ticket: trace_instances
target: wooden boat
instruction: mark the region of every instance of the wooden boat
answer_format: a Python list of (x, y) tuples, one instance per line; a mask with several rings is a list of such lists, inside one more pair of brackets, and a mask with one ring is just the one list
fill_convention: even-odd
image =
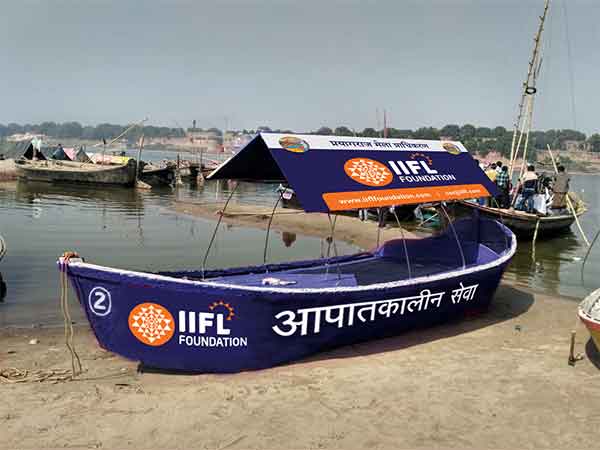
[[(501, 221), (520, 237), (525, 238), (542, 238), (549, 237), (568, 230), (578, 217), (585, 213), (587, 209), (583, 201), (577, 200), (566, 210), (556, 211), (552, 209), (549, 215), (533, 214), (522, 211), (484, 206), (471, 202), (462, 202), (463, 206), (477, 210), (486, 216)], [(525, 169), (529, 140), (529, 134), (531, 129), (535, 96), (537, 92), (537, 78), (539, 74), (542, 60), (541, 53), (542, 34), (549, 7), (549, 0), (545, 0), (543, 11), (534, 40), (534, 46), (531, 58), (529, 62), (527, 75), (522, 87), (518, 115), (513, 134), (508, 173), (511, 180), (516, 173), (517, 159), (522, 158), (523, 162), (518, 173), (517, 180), (521, 175), (521, 171)], [(555, 171), (558, 172), (556, 163), (549, 147), (548, 149)], [(568, 193), (569, 197), (575, 198), (574, 193)], [(512, 198), (512, 203), (515, 203), (516, 198)], [(537, 235), (534, 231), (538, 228)]]
[(142, 181), (152, 186), (170, 185), (174, 182), (175, 178), (175, 167), (172, 165), (157, 166), (150, 164), (146, 164), (143, 168), (140, 177)]
[(34, 181), (58, 183), (73, 183), (104, 184), (128, 186), (133, 186), (135, 180), (136, 164), (134, 160), (130, 159), (126, 164), (118, 165), (102, 165), (85, 163), (70, 161), (53, 161), (49, 160), (41, 161), (32, 161), (22, 159), (15, 161), (18, 178), (30, 181)]
[[(480, 205), (473, 202), (462, 201), (458, 202), (462, 207), (478, 210), (483, 216), (500, 221), (509, 228), (520, 238), (530, 238), (534, 235), (536, 227), (538, 227), (538, 238), (551, 237), (564, 232), (568, 231), (575, 220), (575, 216), (571, 214), (543, 215), (533, 214), (513, 209), (504, 209), (485, 206)], [(578, 199), (574, 204), (577, 216), (584, 214), (587, 210), (585, 203)]]
[(600, 350), (600, 289), (597, 289), (585, 298), (580, 304), (578, 310), (578, 314), (580, 319), (584, 324), (590, 333), (592, 339), (599, 352)]
[[(388, 241), (374, 250), (353, 255), (277, 264), (262, 264), (258, 266), (211, 270), (203, 269), (162, 272), (146, 272), (99, 266), (68, 252), (59, 259), (59, 267), (71, 281), (100, 346), (152, 368), (198, 372), (230, 372), (271, 367), (339, 346), (398, 334), (404, 331), (436, 324), (486, 310), (506, 268), (516, 249), (516, 238), (510, 230), (498, 222), (475, 216), (451, 222), (445, 231), (425, 239)], [(418, 148), (420, 152), (366, 149), (367, 139), (297, 135), (289, 136), (268, 133), (259, 135), (235, 156), (212, 173), (209, 179), (235, 179), (291, 182), (307, 212), (340, 211), (334, 203), (325, 203), (337, 188), (347, 198), (357, 195), (359, 208), (382, 206), (388, 202), (409, 204), (429, 192), (442, 200), (451, 200), (475, 194), (486, 195), (494, 189), (483, 173), (474, 171), (475, 165), (461, 143), (452, 143), (452, 154), (446, 152), (449, 145), (435, 141), (413, 141), (378, 139), (380, 145)], [(419, 181), (415, 185), (401, 177), (394, 177), (385, 164), (392, 154), (401, 165), (422, 157), (447, 175), (454, 183), (443, 187), (439, 182)], [(358, 173), (356, 157), (376, 169)], [(331, 140), (344, 143), (344, 149), (332, 148)], [(375, 185), (385, 176), (386, 188)], [(249, 165), (248, 160), (258, 161), (256, 168)], [(415, 171), (424, 165), (410, 163)], [(298, 141), (307, 149), (298, 152)], [(331, 176), (319, 176), (317, 168)], [(366, 182), (372, 184), (365, 195)]]

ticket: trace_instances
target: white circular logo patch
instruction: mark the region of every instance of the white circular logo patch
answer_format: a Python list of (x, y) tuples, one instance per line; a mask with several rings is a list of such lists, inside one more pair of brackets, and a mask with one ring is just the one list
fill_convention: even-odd
[(88, 297), (88, 304), (91, 311), (94, 314), (101, 317), (106, 316), (111, 312), (112, 305), (110, 292), (106, 289), (102, 287), (94, 287), (91, 291)]

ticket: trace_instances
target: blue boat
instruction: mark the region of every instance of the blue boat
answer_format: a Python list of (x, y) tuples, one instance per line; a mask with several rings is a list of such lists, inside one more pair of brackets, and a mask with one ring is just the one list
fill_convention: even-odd
[[(106, 349), (155, 369), (222, 373), (272, 367), (336, 347), (394, 335), (409, 330), (441, 323), (487, 309), (506, 267), (516, 250), (515, 234), (498, 222), (474, 215), (453, 220), (443, 232), (425, 239), (391, 239), (373, 250), (353, 255), (297, 262), (215, 270), (189, 270), (174, 272), (141, 272), (98, 266), (72, 254), (59, 259), (60, 268), (70, 279), (99, 344)], [(494, 188), (460, 143), (318, 136), (261, 134), (211, 174), (209, 178), (284, 181), (293, 186), (305, 211), (339, 212), (346, 201), (361, 208), (416, 202), (428, 193), (442, 201), (494, 194)], [(317, 177), (326, 169), (334, 181)], [(304, 181), (298, 174), (311, 167)]]

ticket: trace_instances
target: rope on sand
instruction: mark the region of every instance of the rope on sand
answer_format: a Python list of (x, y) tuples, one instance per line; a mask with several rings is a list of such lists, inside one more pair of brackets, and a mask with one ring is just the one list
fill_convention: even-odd
[(25, 369), (20, 369), (11, 367), (4, 369), (0, 369), (0, 383), (12, 384), (16, 383), (39, 382), (51, 382), (55, 383), (73, 380), (72, 370), (67, 369), (54, 369), (29, 371)]

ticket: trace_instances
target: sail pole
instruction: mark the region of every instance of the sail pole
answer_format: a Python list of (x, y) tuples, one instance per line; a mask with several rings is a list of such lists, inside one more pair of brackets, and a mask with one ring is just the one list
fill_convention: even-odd
[[(539, 62), (540, 44), (545, 22), (549, 8), (550, 0), (545, 0), (543, 13), (540, 17), (540, 22), (534, 40), (534, 46), (532, 56), (529, 62), (528, 72), (526, 80), (523, 84), (523, 89), (519, 106), (519, 113), (513, 134), (513, 138), (511, 148), (511, 160), (509, 168), (509, 176), (513, 176), (514, 164), (518, 156), (520, 149), (520, 145), (522, 138), (522, 130), (517, 141), (517, 136), (519, 128), (523, 119), (523, 110), (527, 96), (533, 96), (537, 91), (535, 85), (536, 71), (539, 67)], [(514, 146), (516, 141), (518, 146)]]

